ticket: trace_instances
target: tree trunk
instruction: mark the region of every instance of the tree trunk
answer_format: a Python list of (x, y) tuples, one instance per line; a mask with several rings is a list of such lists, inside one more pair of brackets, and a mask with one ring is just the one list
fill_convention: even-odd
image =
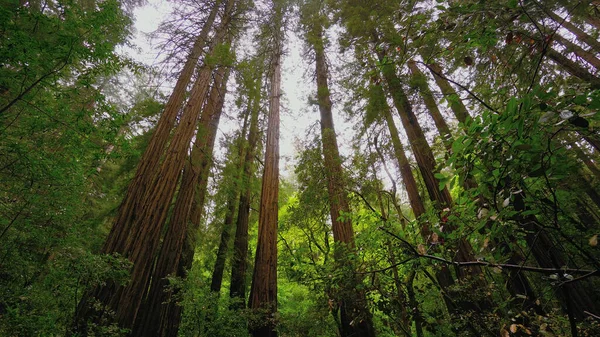
[(381, 70), (388, 87), (388, 91), (391, 95), (402, 122), (422, 176), (427, 190), (432, 200), (438, 209), (449, 208), (452, 204), (452, 200), (447, 188), (439, 189), (439, 182), (433, 174), (438, 173), (433, 153), (427, 142), (423, 132), (414, 113), (411, 105), (399, 79), (396, 74), (396, 70), (394, 65), (389, 63), (385, 64), (385, 56), (382, 50), (377, 50), (377, 56), (382, 64)]
[(240, 195), (234, 242), (234, 252), (232, 260), (232, 267), (230, 287), (230, 298), (240, 298), (242, 303), (238, 307), (242, 308), (245, 307), (246, 291), (246, 277), (248, 253), (248, 230), (253, 177), (254, 173), (254, 158), (257, 146), (259, 135), (259, 119), (261, 95), (260, 94), (261, 86), (260, 75), (252, 89), (253, 93), (251, 96), (252, 104), (252, 108), (250, 124), (250, 130), (248, 138), (248, 147), (246, 151), (244, 160), (242, 182), (243, 190)]
[(600, 42), (572, 23), (564, 19), (552, 11), (548, 10), (546, 12), (555, 22), (559, 24), (570, 32), (577, 37), (578, 40), (583, 42), (590, 46), (595, 53), (600, 52)]
[(152, 277), (152, 281), (146, 297), (145, 309), (134, 330), (134, 336), (167, 336), (166, 327), (171, 325), (168, 322), (168, 313), (172, 300), (172, 293), (166, 291), (169, 284), (167, 276), (177, 274), (177, 267), (181, 257), (188, 229), (188, 220), (190, 216), (192, 202), (197, 192), (196, 190), (200, 177), (207, 176), (204, 171), (209, 171), (212, 160), (212, 151), (224, 101), (225, 88), (228, 74), (223, 66), (215, 74), (215, 80), (206, 105), (202, 112), (190, 160), (186, 162), (180, 187), (169, 226), (163, 240), (163, 244), (160, 250)]
[[(395, 70), (395, 65), (385, 62), (385, 53), (381, 50), (376, 50), (381, 66), (381, 71), (387, 84), (388, 90), (400, 115), (402, 123), (406, 132), (420, 171), (431, 199), (440, 213), (440, 217), (444, 218), (443, 209), (450, 209), (452, 205), (452, 199), (446, 187), (440, 190), (438, 181), (434, 175), (437, 171), (434, 157), (410, 104)], [(462, 300), (452, 303), (447, 299), (446, 304), (451, 313), (466, 310), (472, 311), (476, 314), (488, 309), (490, 304), (483, 300), (478, 303)], [(457, 273), (460, 279), (469, 280), (474, 287), (485, 287), (485, 281), (479, 277), (483, 274), (480, 267), (475, 268), (458, 268)], [(456, 253), (452, 259), (462, 262), (474, 260), (473, 250), (469, 242), (464, 239), (460, 239), (455, 249)], [(455, 283), (446, 265), (436, 272), (437, 279), (443, 290), (447, 291)], [(443, 225), (442, 232), (449, 233), (455, 229), (453, 225), (442, 220)], [(378, 43), (377, 35), (373, 42)], [(482, 327), (486, 329), (483, 322)]]
[[(541, 315), (543, 312), (540, 306), (535, 303), (537, 296), (533, 291), (527, 278), (520, 270), (510, 270), (506, 273), (507, 281), (505, 284), (506, 288), (513, 296), (520, 295), (526, 296), (522, 302), (520, 307), (526, 310), (533, 308)], [(445, 95), (449, 95), (451, 103), (451, 107), (457, 117), (463, 119), (462, 128), (466, 129), (464, 122), (469, 115), (461, 99), (453, 90), (446, 79), (442, 77), (443, 75), (441, 67), (435, 63), (429, 67), (440, 87)], [(492, 238), (491, 246), (500, 247), (504, 254), (509, 256), (509, 263), (518, 264), (524, 262), (523, 257), (515, 250), (510, 250), (508, 245), (497, 238)], [(463, 186), (466, 190), (473, 189), (477, 189), (478, 185), (474, 179), (466, 178)], [(478, 204), (480, 208), (490, 203), (481, 195), (478, 199)], [(486, 224), (487, 228), (491, 229), (494, 223), (490, 220)]]
[(574, 151), (578, 159), (585, 164), (585, 165), (593, 175), (596, 179), (600, 179), (600, 170), (596, 165), (590, 158), (588, 154), (584, 153), (584, 152), (579, 146), (576, 142), (570, 142), (570, 146)]
[(144, 198), (141, 210), (132, 228), (131, 236), (127, 238), (122, 254), (134, 263), (131, 274), (131, 282), (126, 286), (109, 285), (97, 288), (94, 293), (95, 297), (105, 303), (116, 312), (119, 325), (123, 327), (130, 327), (135, 320), (142, 297), (148, 284), (150, 272), (154, 255), (159, 242), (160, 233), (163, 225), (183, 167), (189, 144), (192, 139), (200, 106), (204, 100), (208, 86), (210, 75), (210, 68), (206, 67), (201, 73), (192, 92), (192, 96), (186, 107), (182, 120), (174, 135), (165, 159)]
[(428, 85), (426, 76), (421, 72), (414, 60), (408, 61), (408, 66), (412, 74), (413, 81), (417, 83), (417, 86), (427, 109), (430, 115), (433, 119), (439, 134), (442, 138), (443, 143), (448, 153), (452, 153), (452, 145), (453, 137), (450, 131), (450, 129), (443, 117), (438, 107), (434, 97)]
[(409, 302), (409, 306), (412, 310), (412, 316), (415, 323), (415, 332), (417, 337), (424, 337), (423, 328), (423, 318), (420, 311), (418, 302), (415, 295), (414, 288), (414, 280), (416, 275), (416, 271), (412, 271), (407, 278), (407, 291)]
[(340, 307), (341, 337), (347, 337), (351, 336), (364, 337), (375, 336), (371, 315), (367, 308), (367, 303), (365, 293), (359, 290), (357, 286), (361, 281), (355, 274), (354, 265), (346, 254), (355, 254), (354, 237), (351, 220), (348, 216), (350, 210), (346, 194), (341, 160), (334, 127), (332, 111), (332, 103), (330, 99), (327, 68), (323, 40), (322, 26), (315, 20), (312, 33), (313, 37), (312, 46), (315, 52), (316, 60), (316, 72), (317, 92), (321, 123), (321, 132), (325, 172), (328, 180), (327, 187), (334, 240), (337, 244), (335, 254), (336, 262), (341, 268), (345, 268), (350, 278), (341, 288), (342, 297), (336, 299)]
[(563, 37), (556, 32), (553, 36), (555, 40), (565, 47), (567, 52), (572, 52), (578, 57), (582, 59), (591, 65), (598, 70), (600, 70), (600, 60), (594, 54), (587, 51)]
[[(139, 308), (150, 281), (150, 275), (155, 254), (159, 244), (160, 235), (187, 156), (189, 145), (192, 138), (202, 105), (206, 99), (209, 85), (210, 75), (212, 71), (210, 67), (204, 66), (199, 73), (183, 112), (180, 123), (176, 129), (166, 152), (165, 158), (141, 199), (135, 215), (130, 224), (128, 236), (122, 238), (118, 245), (120, 249), (116, 250), (133, 263), (131, 271), (131, 281), (126, 285), (118, 285), (111, 282), (97, 287), (82, 299), (78, 308), (78, 318), (83, 321), (90, 318), (98, 323), (106, 310), (97, 311), (93, 298), (115, 313), (115, 320), (121, 327), (131, 328), (136, 320)], [(225, 33), (226, 25), (224, 21), (216, 35), (213, 45), (222, 39)]]
[(236, 202), (238, 199), (240, 188), (239, 181), (243, 164), (244, 154), (244, 139), (246, 135), (246, 131), (248, 126), (248, 118), (250, 107), (245, 115), (243, 128), (237, 143), (237, 156), (238, 162), (235, 168), (235, 175), (232, 184), (233, 189), (229, 193), (226, 204), (226, 214), (224, 222), (220, 241), (211, 280), (211, 291), (215, 293), (220, 294), (225, 266), (226, 258), (229, 248), (229, 244), (236, 208)]
[(591, 73), (586, 69), (580, 65), (558, 52), (551, 48), (547, 48), (547, 54), (549, 58), (559, 65), (566, 71), (570, 74), (590, 84), (592, 89), (600, 89), (600, 79)]
[[(424, 203), (419, 194), (418, 186), (413, 174), (412, 169), (405, 153), (403, 145), (400, 140), (398, 131), (389, 107), (386, 107), (382, 113), (386, 121), (392, 142), (394, 152), (405, 188), (407, 192), (409, 200), (415, 218), (417, 219), (426, 212)], [(430, 235), (429, 228), (422, 228), (421, 233), (425, 240)]]
[(279, 173), (279, 155), (281, 76), (281, 59), (283, 38), (282, 29), (283, 8), (275, 1), (274, 6), (273, 21), (275, 29), (273, 39), (273, 48), (270, 71), (270, 94), (267, 133), (259, 215), (258, 239), (255, 258), (255, 263), (249, 300), (249, 307), (255, 311), (261, 318), (261, 322), (249, 328), (253, 337), (277, 337), (275, 315), (277, 308), (277, 237), (278, 215)]
[(111, 230), (101, 252), (108, 254), (116, 252), (123, 253), (125, 243), (130, 235), (131, 227), (140, 211), (141, 203), (146, 191), (156, 174), (171, 132), (186, 96), (187, 88), (196, 68), (198, 60), (201, 56), (222, 0), (217, 0), (214, 5), (202, 29), (193, 46), (180, 74), (170, 97), (159, 120), (137, 168), (135, 176), (129, 186)]
[(464, 124), (469, 116), (468, 110), (467, 110), (459, 96), (446, 78), (440, 65), (436, 63), (429, 65), (428, 67), (442, 93), (446, 99), (449, 103), (450, 107), (458, 121)]
[[(567, 265), (562, 253), (546, 231), (534, 216), (530, 215), (521, 220), (520, 223), (525, 224), (527, 233), (525, 237), (527, 243), (538, 265), (543, 268), (553, 268), (560, 269)], [(600, 314), (600, 309), (587, 292), (584, 285), (585, 281), (567, 284), (563, 284), (561, 288), (556, 295), (560, 301), (564, 311), (575, 318), (577, 321), (581, 321), (587, 317), (586, 311), (596, 315)]]

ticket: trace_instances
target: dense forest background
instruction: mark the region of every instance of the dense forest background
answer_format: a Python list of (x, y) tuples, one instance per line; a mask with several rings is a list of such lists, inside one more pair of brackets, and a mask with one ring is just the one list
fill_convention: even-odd
[[(158, 61), (152, 66), (137, 61), (123, 51), (132, 49), (134, 12), (145, 3), (135, 0), (1, 0), (0, 5), (0, 335), (5, 336), (485, 336), (600, 336), (600, 133), (600, 1), (533, 0), (371, 0), (185, 0), (168, 3), (172, 11), (152, 35)], [(304, 73), (296, 88), (281, 85), (295, 76), (284, 66), (292, 54)], [(280, 167), (282, 131), (293, 143), (293, 157)], [(290, 96), (304, 94), (302, 108), (289, 106)]]

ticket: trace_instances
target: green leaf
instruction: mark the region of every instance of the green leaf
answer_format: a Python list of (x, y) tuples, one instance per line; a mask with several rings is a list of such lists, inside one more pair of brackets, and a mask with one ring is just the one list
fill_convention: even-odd
[(517, 110), (517, 101), (515, 97), (512, 97), (507, 104), (506, 109), (506, 113), (509, 115), (514, 115)]

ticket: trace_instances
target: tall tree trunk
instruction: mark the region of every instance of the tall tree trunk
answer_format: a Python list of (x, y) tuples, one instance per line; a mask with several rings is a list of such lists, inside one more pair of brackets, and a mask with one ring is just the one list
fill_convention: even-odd
[(427, 79), (418, 67), (414, 60), (408, 61), (408, 66), (412, 74), (413, 81), (415, 82), (424, 101), (426, 107), (436, 126), (446, 149), (451, 154), (453, 137), (450, 131), (450, 129), (443, 117), (439, 109), (427, 82)]
[[(443, 219), (443, 208), (452, 208), (452, 200), (446, 187), (440, 190), (438, 181), (434, 175), (437, 171), (434, 157), (406, 95), (399, 79), (394, 64), (386, 63), (384, 51), (377, 49), (377, 55), (381, 66), (381, 70), (389, 92), (400, 115), (402, 123), (406, 132), (420, 171), (431, 199)], [(458, 311), (467, 310), (477, 313), (489, 309), (490, 303), (484, 300), (477, 303), (466, 300), (459, 300), (454, 304), (445, 297), (450, 314)], [(473, 287), (485, 287), (485, 280), (479, 277), (483, 274), (480, 267), (475, 268), (461, 268), (456, 271), (460, 279), (469, 280)], [(464, 239), (460, 239), (457, 244), (456, 253), (453, 259), (461, 262), (474, 260), (473, 250), (469, 242)], [(436, 272), (437, 280), (445, 293), (455, 283), (446, 265)], [(442, 221), (443, 225), (442, 232), (449, 233), (456, 228), (450, 223), (445, 223)], [(483, 329), (487, 329), (484, 322), (479, 322)], [(374, 41), (378, 45), (378, 38), (375, 32)]]
[(229, 191), (226, 206), (226, 214), (221, 235), (221, 237), (213, 270), (210, 290), (215, 293), (220, 294), (225, 266), (227, 253), (229, 249), (229, 245), (236, 209), (236, 203), (238, 199), (240, 188), (239, 180), (241, 175), (241, 171), (244, 163), (245, 141), (246, 132), (248, 127), (248, 118), (250, 114), (250, 106), (245, 115), (243, 127), (237, 143), (237, 158), (238, 162), (235, 168), (235, 173), (232, 184), (233, 189)]
[(262, 80), (261, 82), (260, 78), (255, 81), (252, 95), (251, 96), (252, 107), (249, 136), (248, 137), (248, 147), (245, 154), (243, 169), (242, 182), (243, 190), (240, 195), (234, 242), (234, 252), (232, 260), (232, 268), (230, 286), (230, 298), (240, 298), (242, 303), (238, 307), (245, 308), (246, 290), (246, 277), (248, 253), (248, 230), (250, 210), (250, 204), (252, 192), (252, 184), (254, 172), (254, 158), (257, 146), (259, 135), (259, 118), (261, 97), (260, 93)]
[(340, 307), (341, 337), (355, 336), (360, 337), (368, 337), (375, 336), (371, 315), (367, 308), (366, 295), (356, 287), (361, 281), (355, 274), (354, 265), (347, 255), (356, 253), (354, 242), (354, 235), (350, 218), (343, 215), (351, 213), (346, 194), (341, 160), (334, 127), (332, 111), (332, 103), (330, 99), (327, 68), (323, 40), (322, 26), (315, 20), (312, 33), (312, 44), (316, 59), (316, 72), (317, 92), (321, 122), (321, 133), (325, 171), (328, 182), (327, 186), (329, 199), (329, 204), (334, 240), (337, 244), (335, 253), (336, 263), (339, 267), (347, 269), (346, 275), (350, 277), (342, 287), (341, 292), (342, 296), (336, 299)]
[(142, 208), (132, 228), (131, 236), (127, 238), (122, 254), (133, 262), (131, 281), (127, 286), (120, 286), (113, 284), (99, 287), (93, 292), (93, 296), (105, 303), (115, 311), (120, 326), (130, 327), (135, 320), (142, 297), (148, 284), (150, 271), (154, 255), (159, 242), (160, 233), (166, 218), (168, 209), (179, 180), (180, 171), (183, 167), (189, 143), (193, 135), (200, 107), (205, 97), (210, 76), (210, 68), (206, 67), (202, 71), (194, 87), (191, 98), (187, 105), (181, 122), (174, 135), (169, 147), (165, 160), (147, 192), (141, 204)]
[(596, 53), (600, 52), (600, 42), (572, 23), (561, 17), (555, 13), (549, 10), (545, 11), (555, 22), (559, 24), (570, 32), (577, 37), (578, 40), (583, 42), (592, 48), (592, 51)]
[(599, 78), (591, 73), (586, 69), (580, 65), (555, 50), (551, 48), (547, 48), (547, 53), (548, 57), (563, 68), (567, 72), (572, 75), (590, 84), (593, 89), (600, 89), (600, 78)]
[(593, 147), (595, 151), (600, 153), (600, 141), (596, 135), (592, 132), (590, 132), (587, 134), (581, 131), (578, 131), (578, 134), (584, 139)]
[[(415, 218), (417, 219), (426, 212), (424, 203), (419, 194), (418, 186), (408, 159), (406, 156), (403, 145), (399, 137), (399, 133), (389, 107), (386, 106), (381, 112), (384, 116), (390, 135), (395, 155), (403, 182), (408, 195), (409, 201)], [(429, 229), (422, 225), (421, 233), (426, 241), (430, 234)]]
[(441, 67), (438, 63), (431, 63), (428, 67), (442, 93), (446, 99), (449, 103), (450, 107), (458, 121), (464, 124), (470, 115), (467, 109), (459, 96), (446, 78)]
[(283, 11), (280, 3), (274, 1), (273, 25), (274, 31), (270, 72), (270, 94), (264, 166), (262, 182), (259, 218), (258, 240), (257, 244), (254, 269), (249, 300), (249, 307), (259, 314), (262, 318), (262, 323), (249, 327), (253, 337), (277, 337), (275, 326), (275, 314), (277, 310), (277, 238), (278, 216), (279, 174), (279, 155), (281, 76), (281, 60), (283, 37), (282, 29)]
[[(204, 175), (202, 170), (210, 170), (210, 165), (201, 165), (206, 162), (211, 162), (212, 156), (212, 150), (224, 102), (225, 89), (228, 73), (223, 66), (215, 74), (215, 80), (205, 107), (202, 112), (190, 160), (185, 163), (182, 179), (169, 226), (165, 235), (152, 276), (152, 282), (148, 291), (142, 317), (139, 318), (133, 336), (167, 336), (167, 327), (171, 326), (168, 313), (172, 300), (172, 293), (167, 291), (169, 283), (167, 277), (177, 273), (177, 267), (182, 255), (191, 211), (191, 204), (197, 192), (196, 190), (200, 177)], [(208, 160), (203, 160), (206, 155), (210, 156)]]
[[(533, 215), (529, 215), (518, 221), (525, 225), (526, 234), (525, 240), (539, 266), (543, 268), (551, 268), (560, 269), (567, 265), (559, 246), (555, 244), (549, 234)], [(580, 282), (563, 284), (556, 295), (560, 301), (564, 311), (575, 318), (579, 322), (587, 317), (586, 311), (596, 315), (600, 314), (600, 309), (597, 303), (594, 302), (585, 288), (590, 286), (584, 285), (585, 281)], [(515, 196), (523, 196), (519, 194)]]
[(553, 36), (555, 40), (565, 47), (567, 52), (572, 52), (578, 57), (582, 59), (591, 65), (598, 70), (600, 70), (600, 60), (592, 53), (585, 50), (579, 46), (573, 43), (556, 32)]
[[(378, 50), (377, 55), (382, 65), (381, 70), (388, 87), (388, 91), (391, 95), (402, 122), (425, 184), (427, 190), (432, 200), (440, 210), (452, 206), (452, 199), (446, 187), (440, 190), (438, 181), (434, 174), (438, 172), (436, 165), (434, 156), (415, 115), (402, 86), (401, 82), (396, 73), (396, 69), (394, 65), (386, 62), (383, 50)], [(373, 41), (378, 44), (378, 37)]]
[[(533, 307), (539, 314), (543, 313), (540, 306), (535, 303), (537, 297), (525, 275), (520, 270), (510, 270), (506, 273), (507, 281), (505, 284), (507, 289), (513, 296), (520, 295), (524, 295), (525, 299), (521, 301), (521, 307), (527, 310)], [(451, 107), (457, 117), (463, 119), (462, 128), (466, 129), (464, 122), (469, 115), (460, 97), (455, 93), (443, 74), (440, 66), (434, 63), (430, 66), (430, 70), (433, 74), (444, 95), (448, 95)], [(508, 245), (497, 238), (493, 238), (490, 244), (496, 247), (500, 247), (504, 254), (509, 256), (509, 263), (517, 264), (525, 262), (523, 258), (516, 250), (510, 250)], [(465, 190), (476, 189), (478, 185), (477, 182), (472, 179), (467, 178), (464, 183)], [(488, 202), (482, 195), (478, 199), (479, 207), (485, 207)], [(485, 226), (491, 229), (493, 225), (493, 221), (488, 221)]]
[(212, 28), (222, 0), (216, 0), (204, 25), (193, 46), (175, 85), (173, 91), (153, 132), (152, 136), (138, 165), (135, 176), (129, 186), (113, 225), (104, 245), (102, 251), (108, 254), (116, 252), (123, 253), (125, 244), (131, 232), (131, 227), (135, 222), (136, 215), (139, 214), (141, 203), (146, 191), (156, 174), (171, 132), (186, 96), (186, 91), (207, 41), (209, 32)]
[[(96, 321), (102, 319), (105, 309), (99, 312), (94, 304), (96, 300), (115, 313), (115, 320), (121, 327), (131, 328), (136, 320), (139, 308), (150, 281), (150, 275), (155, 254), (159, 244), (160, 235), (183, 167), (186, 160), (188, 150), (202, 106), (206, 98), (212, 71), (210, 67), (205, 65), (199, 73), (183, 112), (181, 120), (170, 142), (163, 161), (140, 201), (136, 216), (131, 223), (128, 236), (121, 239), (125, 242), (118, 244), (122, 249), (116, 250), (133, 263), (131, 271), (131, 281), (126, 285), (118, 285), (112, 282), (98, 286), (83, 298), (78, 308), (78, 318), (82, 321), (91, 318)], [(213, 41), (213, 46), (224, 38), (227, 24), (224, 20)]]
[(412, 311), (412, 316), (415, 323), (415, 332), (418, 337), (424, 337), (423, 328), (423, 323), (424, 321), (420, 311), (419, 304), (416, 298), (414, 290), (414, 280), (416, 275), (416, 271), (411, 271), (407, 278), (407, 293), (409, 302), (409, 306)]
[(591, 160), (590, 156), (583, 151), (576, 142), (570, 142), (570, 146), (574, 151), (578, 159), (586, 166), (596, 179), (600, 179), (600, 170), (595, 163)]

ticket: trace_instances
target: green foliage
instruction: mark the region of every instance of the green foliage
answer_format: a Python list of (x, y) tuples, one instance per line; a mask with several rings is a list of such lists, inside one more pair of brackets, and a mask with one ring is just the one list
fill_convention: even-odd
[(170, 279), (172, 286), (176, 289), (180, 289), (180, 296), (175, 298), (178, 304), (185, 308), (179, 332), (180, 336), (212, 336), (227, 337), (231, 336), (240, 337), (244, 337), (249, 336), (247, 327), (249, 318), (249, 313), (245, 310), (232, 309), (237, 300), (232, 300), (225, 296), (220, 297), (216, 294), (210, 291), (210, 279), (204, 275), (199, 275), (199, 268), (193, 269), (185, 280), (174, 278)]
[[(10, 1), (0, 5), (0, 169), (2, 188), (0, 192), (0, 253), (3, 257), (0, 266), (0, 334), (7, 336), (62, 335), (69, 328), (79, 298), (89, 286), (110, 280), (121, 283), (127, 280), (128, 263), (118, 257), (95, 255), (101, 243), (104, 218), (115, 206), (115, 195), (121, 192), (123, 180), (118, 177), (109, 183), (106, 178), (117, 171), (122, 161), (117, 156), (136, 156), (121, 149), (121, 145), (128, 143), (122, 130), (125, 119), (114, 103), (109, 101), (102, 92), (105, 81), (131, 62), (113, 53), (117, 45), (125, 42), (131, 21), (122, 11), (118, 1), (103, 1), (90, 8), (82, 2), (69, 1), (29, 2), (22, 4)], [(111, 336), (120, 333), (117, 329), (105, 332)], [(122, 171), (123, 177), (128, 177), (128, 171)]]

